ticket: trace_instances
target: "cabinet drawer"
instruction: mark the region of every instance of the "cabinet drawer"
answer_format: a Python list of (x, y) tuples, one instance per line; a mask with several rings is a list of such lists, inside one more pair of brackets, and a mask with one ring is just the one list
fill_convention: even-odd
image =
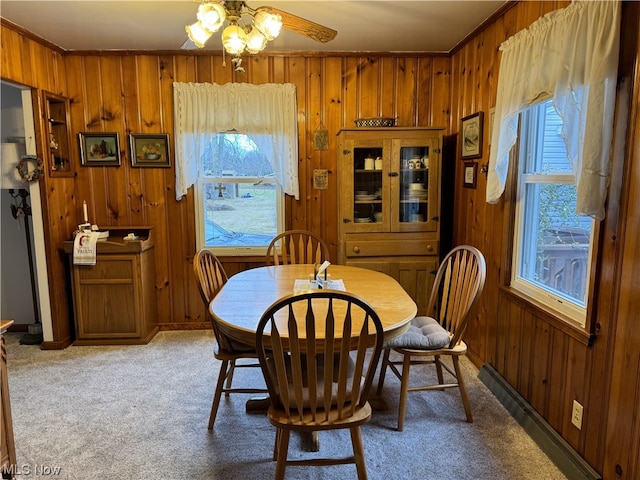
[(394, 240), (347, 240), (345, 243), (345, 256), (350, 257), (396, 256), (417, 255), (438, 255), (439, 251), (439, 241), (432, 239), (396, 239)]
[(93, 279), (97, 280), (108, 279), (132, 279), (134, 274), (134, 256), (112, 256), (108, 255), (102, 256), (98, 255), (98, 260), (94, 266), (76, 266), (76, 270), (80, 279), (85, 280)]

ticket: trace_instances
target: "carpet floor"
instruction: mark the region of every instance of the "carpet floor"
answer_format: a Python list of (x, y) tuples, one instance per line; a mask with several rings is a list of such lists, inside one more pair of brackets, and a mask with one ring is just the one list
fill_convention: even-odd
[[(275, 464), (272, 460), (274, 430), (263, 413), (245, 412), (246, 395), (223, 396), (213, 432), (206, 429), (219, 363), (213, 357), (213, 335), (207, 331), (160, 332), (147, 346), (73, 346), (64, 350), (44, 351), (37, 346), (20, 345), (18, 334), (6, 334), (10, 391), (17, 458), (16, 479), (47, 478), (70, 480), (110, 479), (159, 480), (211, 479), (220, 480), (270, 479), (274, 476)], [(388, 372), (383, 395), (370, 399), (374, 410), (371, 421), (362, 427), (368, 477), (372, 479), (440, 480), (477, 479), (506, 480), (560, 480), (566, 478), (478, 379), (478, 371), (467, 359), (462, 360), (474, 417), (474, 423), (465, 423), (462, 404), (457, 389), (409, 394), (404, 432), (396, 432), (399, 381)], [(324, 467), (288, 467), (287, 479), (356, 479), (354, 465)], [(349, 431), (320, 433), (320, 455), (344, 456), (351, 450)], [(259, 369), (239, 369), (233, 384), (264, 385)], [(303, 437), (292, 435), (289, 458), (304, 458), (319, 454), (306, 451)], [(434, 376), (429, 368), (416, 368), (411, 375)]]

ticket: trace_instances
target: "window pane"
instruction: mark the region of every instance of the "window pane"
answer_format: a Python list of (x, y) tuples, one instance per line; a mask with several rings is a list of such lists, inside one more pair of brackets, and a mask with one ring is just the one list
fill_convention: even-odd
[[(216, 247), (229, 248), (231, 254), (260, 254), (260, 248), (265, 249), (278, 231), (279, 221), (278, 217), (282, 203), (279, 198), (281, 193), (274, 179), (272, 165), (249, 136), (236, 133), (223, 133), (212, 136), (201, 162), (201, 178), (198, 191), (198, 201), (200, 205), (200, 237), (204, 247)], [(250, 250), (255, 246), (258, 250)]]
[(581, 306), (585, 306), (586, 281), (589, 263), (589, 249), (591, 234), (591, 218), (575, 215), (576, 199), (576, 189), (574, 184), (527, 184), (525, 193), (526, 205), (523, 221), (523, 254), (521, 258), (521, 276), (529, 281), (543, 286), (555, 293), (571, 299)]
[(261, 152), (251, 138), (243, 134), (233, 134), (225, 133), (213, 136), (205, 153), (202, 158), (203, 174), (208, 177), (233, 176), (244, 176), (257, 177), (273, 175), (273, 170), (265, 155)]
[(249, 183), (205, 183), (203, 187), (205, 226), (205, 246), (239, 247), (246, 246), (262, 246), (266, 247), (277, 232), (277, 212), (276, 185), (272, 183), (263, 183), (256, 185)]
[(532, 107), (525, 112), (523, 129), (527, 129), (527, 135), (523, 136), (527, 142), (527, 154), (524, 158), (524, 173), (553, 174), (559, 173), (574, 174), (568, 159), (565, 143), (561, 136), (562, 120), (557, 114), (550, 100), (542, 104)]

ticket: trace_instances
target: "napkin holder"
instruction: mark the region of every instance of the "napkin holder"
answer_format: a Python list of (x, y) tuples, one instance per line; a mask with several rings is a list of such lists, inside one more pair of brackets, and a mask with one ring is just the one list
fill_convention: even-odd
[(323, 289), (330, 288), (331, 276), (330, 274), (326, 274), (326, 270), (324, 273), (320, 273), (316, 275), (316, 284), (318, 289)]

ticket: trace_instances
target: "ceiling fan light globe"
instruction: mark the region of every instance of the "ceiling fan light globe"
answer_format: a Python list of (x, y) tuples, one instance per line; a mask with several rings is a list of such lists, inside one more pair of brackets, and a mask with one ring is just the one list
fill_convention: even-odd
[(267, 42), (267, 38), (259, 31), (253, 27), (247, 36), (246, 41), (246, 49), (249, 53), (254, 54), (258, 53), (263, 50), (266, 46)]
[(239, 55), (244, 51), (247, 41), (247, 36), (243, 29), (237, 25), (231, 24), (224, 29), (222, 33), (222, 40), (223, 46), (227, 53), (234, 55)]
[(204, 48), (206, 42), (211, 36), (213, 32), (206, 29), (199, 21), (189, 26), (186, 26), (185, 29), (187, 33), (190, 40), (199, 48)]
[(226, 19), (227, 15), (226, 11), (221, 4), (213, 3), (204, 3), (199, 6), (197, 14), (197, 19), (205, 28), (211, 32), (215, 32), (220, 29)]
[(262, 10), (256, 11), (253, 21), (254, 25), (268, 41), (275, 39), (280, 33), (282, 26), (282, 20), (280, 15), (272, 14)]

